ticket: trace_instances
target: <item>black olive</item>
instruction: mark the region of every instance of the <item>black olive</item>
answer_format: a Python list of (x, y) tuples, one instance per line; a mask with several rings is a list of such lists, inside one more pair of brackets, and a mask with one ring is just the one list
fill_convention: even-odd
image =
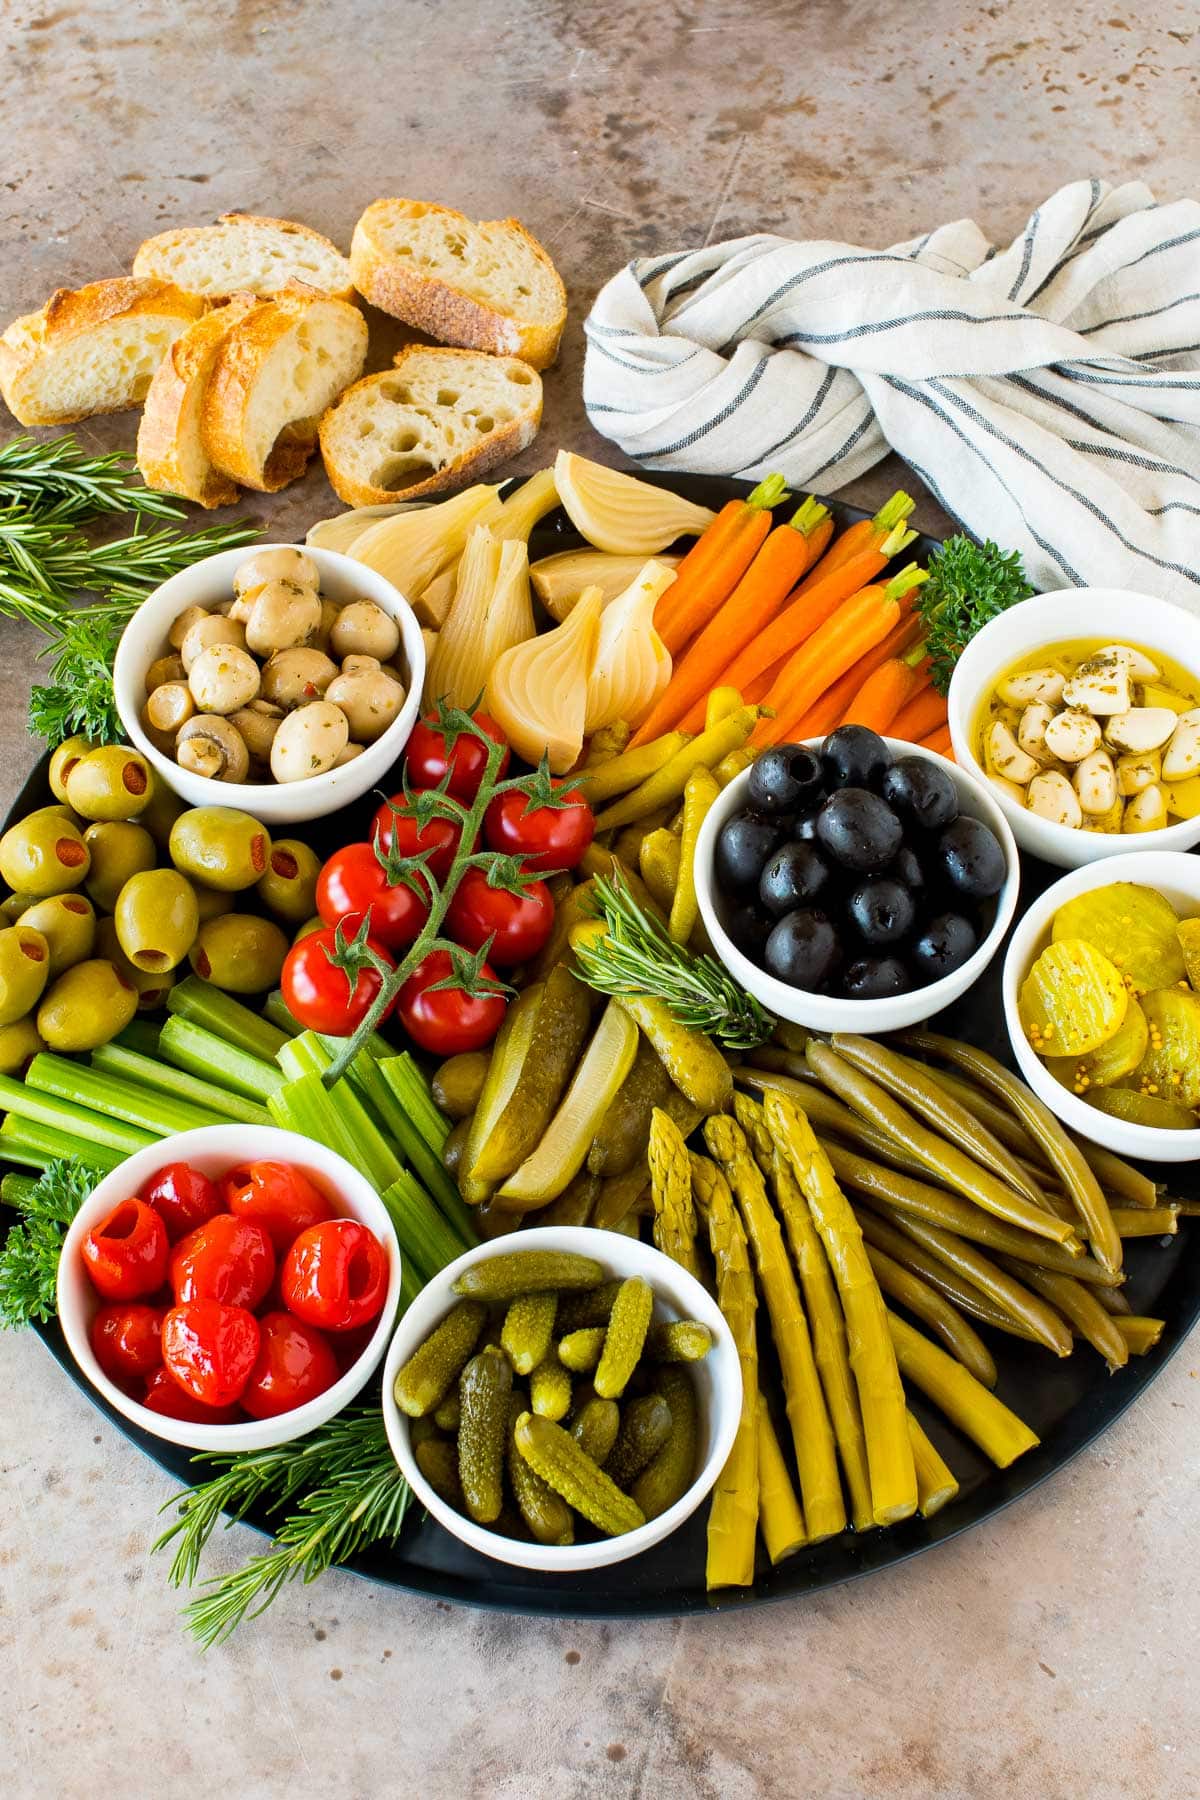
[(919, 853), (910, 845), (903, 843), (896, 857), (886, 870), (887, 874), (903, 884), (915, 901), (919, 901), (927, 891), (928, 881)]
[(771, 932), (766, 945), (766, 966), (771, 973), (788, 984), (815, 992), (827, 988), (841, 966), (842, 954), (836, 930), (827, 915), (815, 908), (796, 910), (778, 921)]
[(818, 815), (816, 835), (819, 843), (839, 865), (863, 873), (873, 873), (886, 867), (898, 853), (903, 839), (903, 831), (899, 819), (879, 796), (861, 787), (849, 786), (831, 795), (824, 803)]
[(817, 834), (817, 822), (818, 814), (815, 810), (802, 816), (796, 820), (793, 829), (793, 835), (796, 840), (802, 842), (808, 842), (815, 841)]
[(978, 901), (994, 896), (1004, 884), (1007, 872), (1004, 853), (999, 842), (988, 826), (970, 816), (962, 815), (943, 829), (937, 838), (934, 853), (935, 865), (960, 897)]
[(956, 787), (948, 771), (939, 764), (924, 758), (911, 756), (898, 759), (884, 776), (881, 789), (882, 795), (902, 819), (923, 829), (938, 829), (952, 822), (958, 816), (958, 799)]
[(759, 898), (770, 913), (778, 916), (820, 900), (830, 889), (832, 879), (830, 867), (813, 843), (792, 841), (781, 846), (764, 866), (759, 887)]
[(792, 813), (817, 801), (821, 796), (824, 784), (820, 761), (815, 753), (802, 744), (787, 743), (767, 748), (751, 766), (748, 784), (749, 801), (756, 810), (769, 815)]
[(885, 874), (868, 878), (856, 885), (847, 898), (846, 907), (847, 916), (864, 942), (874, 947), (888, 946), (899, 942), (911, 929), (915, 916), (915, 905), (909, 890), (893, 876)]
[(747, 809), (731, 816), (722, 827), (717, 839), (715, 854), (715, 867), (718, 884), (724, 891), (734, 894), (749, 893), (757, 888), (764, 863), (785, 838), (785, 826), (781, 821), (762, 817)]
[(826, 785), (830, 789), (853, 787), (878, 788), (892, 762), (891, 754), (883, 738), (868, 728), (859, 725), (847, 724), (839, 727), (826, 738), (821, 746), (820, 759)]
[(960, 913), (943, 912), (928, 921), (913, 944), (910, 953), (911, 964), (922, 984), (941, 980), (962, 966), (974, 953), (979, 943), (979, 933), (970, 920)]
[(752, 900), (734, 908), (723, 920), (728, 935), (737, 948), (750, 960), (760, 966), (764, 965), (766, 944), (775, 921)]
[(910, 991), (912, 983), (909, 973), (902, 962), (894, 956), (860, 958), (847, 968), (842, 983), (842, 991), (846, 998), (857, 999), (889, 998)]

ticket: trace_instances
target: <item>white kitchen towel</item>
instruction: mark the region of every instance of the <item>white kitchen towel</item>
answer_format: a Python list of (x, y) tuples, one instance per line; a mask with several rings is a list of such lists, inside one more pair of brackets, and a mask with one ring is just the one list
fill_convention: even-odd
[(595, 427), (648, 467), (760, 478), (778, 469), (798, 488), (837, 490), (894, 448), (967, 530), (1019, 549), (1038, 588), (1101, 584), (1157, 594), (1200, 611), (1200, 202), (1157, 203), (1144, 184), (1092, 181), (1065, 186), (1036, 211), (1017, 241), (999, 252), (965, 219), (885, 251), (763, 234), (630, 263), (603, 288), (586, 323), (585, 405)]

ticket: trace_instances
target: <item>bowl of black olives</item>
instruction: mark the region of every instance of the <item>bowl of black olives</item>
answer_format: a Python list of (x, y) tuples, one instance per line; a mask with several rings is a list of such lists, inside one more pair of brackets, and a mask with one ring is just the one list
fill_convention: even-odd
[(696, 850), (696, 884), (701, 915), (717, 955), (738, 981), (776, 1015), (818, 1030), (887, 1031), (922, 1022), (966, 992), (994, 956), (1015, 913), (1019, 882), (1018, 855), (1011, 829), (985, 784), (936, 753), (847, 724), (822, 740), (771, 746), (721, 793), (705, 820)]

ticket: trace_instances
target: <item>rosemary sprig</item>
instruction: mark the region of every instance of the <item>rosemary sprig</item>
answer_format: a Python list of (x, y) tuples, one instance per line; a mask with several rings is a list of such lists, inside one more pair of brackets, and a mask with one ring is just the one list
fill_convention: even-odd
[(0, 448), (0, 504), (17, 504), (38, 514), (55, 507), (67, 519), (131, 512), (178, 520), (186, 516), (181, 502), (130, 481), (137, 471), (133, 457), (121, 451), (98, 455), (89, 454), (70, 433), (48, 442), (40, 442), (28, 436), (19, 436)]
[(594, 989), (612, 996), (648, 994), (662, 1001), (680, 1025), (710, 1036), (731, 1049), (750, 1049), (768, 1040), (776, 1020), (709, 955), (696, 955), (670, 938), (660, 924), (640, 906), (624, 883), (602, 876), (594, 883), (594, 915), (605, 920), (607, 936), (575, 946), (575, 956), (582, 976)]
[(0, 1185), (0, 1198), (20, 1214), (0, 1246), (0, 1327), (17, 1328), (36, 1320), (45, 1321), (55, 1315), (57, 1271), (62, 1241), (74, 1215), (100, 1179), (98, 1171), (78, 1163), (56, 1159), (36, 1178), (8, 1174)]

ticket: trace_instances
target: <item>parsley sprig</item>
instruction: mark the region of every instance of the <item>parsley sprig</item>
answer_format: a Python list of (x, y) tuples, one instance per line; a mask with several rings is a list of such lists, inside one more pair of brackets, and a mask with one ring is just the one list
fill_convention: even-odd
[(930, 556), (929, 579), (918, 595), (917, 608), (925, 629), (925, 650), (930, 658), (933, 687), (945, 695), (956, 663), (966, 646), (985, 624), (1014, 604), (1029, 597), (1035, 591), (1027, 580), (1019, 551), (1004, 553), (991, 539), (981, 545), (961, 534), (950, 538)]
[(80, 1206), (101, 1178), (99, 1171), (79, 1163), (56, 1159), (37, 1177), (7, 1174), (0, 1185), (0, 1199), (17, 1211), (18, 1219), (11, 1224), (0, 1248), (0, 1327), (17, 1328), (36, 1320), (45, 1322), (56, 1312), (56, 1286), (59, 1257), (65, 1233)]

